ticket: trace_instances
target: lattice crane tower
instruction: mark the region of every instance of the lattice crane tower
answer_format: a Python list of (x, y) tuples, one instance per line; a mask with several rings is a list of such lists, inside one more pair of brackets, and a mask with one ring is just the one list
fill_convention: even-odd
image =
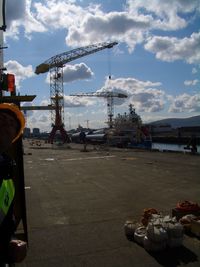
[(113, 124), (114, 108), (114, 98), (127, 98), (127, 95), (120, 93), (116, 93), (108, 91), (104, 91), (106, 92), (96, 92), (88, 93), (72, 94), (69, 96), (86, 97), (102, 97), (107, 99), (107, 110), (108, 122), (109, 128), (113, 128)]
[(63, 68), (65, 65), (67, 63), (82, 57), (99, 51), (107, 48), (111, 48), (115, 45), (117, 45), (117, 42), (102, 42), (104, 43), (99, 43), (79, 48), (69, 51), (62, 53), (52, 57), (36, 67), (35, 72), (37, 74), (45, 73), (50, 72), (50, 92), (51, 106), (55, 106), (55, 110), (51, 111), (52, 126), (52, 130), (49, 139), (52, 144), (57, 131), (59, 130), (62, 136), (63, 142), (67, 142), (68, 138), (67, 134), (64, 128), (64, 98), (63, 75)]

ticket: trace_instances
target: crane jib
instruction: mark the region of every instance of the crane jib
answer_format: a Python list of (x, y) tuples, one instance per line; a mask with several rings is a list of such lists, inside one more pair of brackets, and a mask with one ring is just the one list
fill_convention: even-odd
[(68, 51), (52, 57), (48, 60), (37, 66), (35, 72), (37, 74), (44, 73), (48, 72), (51, 68), (62, 67), (68, 62), (72, 61), (81, 57), (94, 53), (107, 48), (109, 49), (118, 44), (117, 42), (113, 42), (109, 43), (108, 42), (106, 43), (100, 43), (83, 47), (74, 49), (75, 50)]

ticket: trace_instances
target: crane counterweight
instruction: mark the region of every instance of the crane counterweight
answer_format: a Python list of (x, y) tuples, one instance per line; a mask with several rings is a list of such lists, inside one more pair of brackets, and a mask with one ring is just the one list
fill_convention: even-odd
[(45, 73), (49, 71), (49, 69), (50, 69), (48, 64), (43, 63), (41, 64), (36, 67), (35, 73), (37, 74), (44, 73)]

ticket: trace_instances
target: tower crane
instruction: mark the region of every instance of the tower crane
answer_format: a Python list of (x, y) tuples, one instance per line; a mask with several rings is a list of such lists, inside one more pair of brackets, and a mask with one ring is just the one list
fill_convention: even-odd
[(114, 108), (114, 98), (127, 98), (127, 95), (120, 93), (115, 93), (110, 91), (107, 91), (103, 92), (94, 92), (88, 93), (72, 94), (69, 96), (86, 97), (102, 97), (107, 99), (107, 110), (108, 122), (109, 128), (113, 128), (113, 124)]
[(49, 138), (49, 142), (53, 143), (54, 138), (58, 129), (60, 132), (64, 143), (69, 139), (68, 138), (67, 134), (64, 128), (64, 99), (63, 76), (63, 68), (67, 63), (82, 57), (99, 51), (107, 48), (109, 49), (118, 44), (115, 42), (102, 42), (104, 43), (99, 43), (78, 48), (56, 55), (45, 61), (41, 64), (36, 67), (35, 72), (36, 74), (40, 74), (50, 72), (50, 92), (51, 106), (55, 106), (55, 110), (51, 110), (52, 127), (53, 127)]

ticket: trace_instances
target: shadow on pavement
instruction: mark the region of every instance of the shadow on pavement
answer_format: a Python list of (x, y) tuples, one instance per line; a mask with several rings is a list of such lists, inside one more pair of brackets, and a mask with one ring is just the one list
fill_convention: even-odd
[(190, 250), (184, 246), (181, 246), (181, 247), (173, 249), (170, 249), (163, 251), (155, 253), (148, 253), (153, 257), (154, 257), (157, 262), (163, 266), (168, 267), (175, 267), (180, 265), (189, 264), (189, 263), (198, 261), (198, 259), (197, 255)]

